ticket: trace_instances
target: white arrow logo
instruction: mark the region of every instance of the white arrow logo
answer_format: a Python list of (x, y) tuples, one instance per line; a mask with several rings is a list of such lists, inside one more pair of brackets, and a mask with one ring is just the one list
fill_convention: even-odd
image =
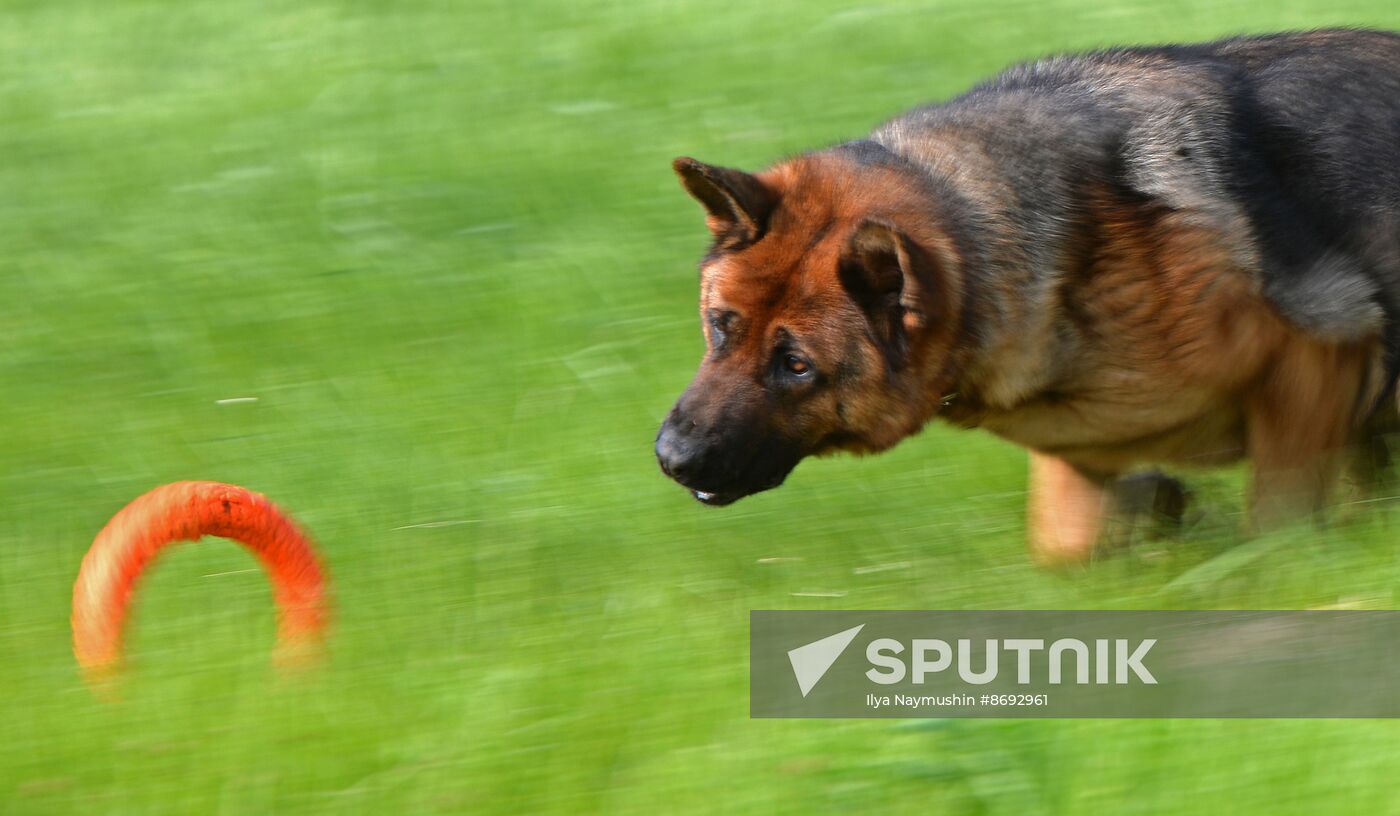
[(803, 698), (815, 686), (863, 628), (864, 624), (854, 627), (791, 650), (787, 653)]

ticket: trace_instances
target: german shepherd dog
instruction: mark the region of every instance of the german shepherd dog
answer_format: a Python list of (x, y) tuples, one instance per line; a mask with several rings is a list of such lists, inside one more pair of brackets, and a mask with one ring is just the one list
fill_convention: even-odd
[(673, 166), (686, 190), (704, 207), (714, 244), (701, 262), (700, 310), (708, 354), (658, 433), (655, 450), (662, 470), (706, 504), (721, 505), (779, 485), (802, 458), (842, 450), (864, 453), (886, 450), (936, 416), (961, 427), (986, 429), (1030, 450), (1029, 537), (1033, 555), (1051, 564), (1090, 556), (1114, 504), (1114, 484), (1143, 466), (1252, 462), (1251, 507), (1256, 526), (1320, 508), (1348, 466), (1373, 484), (1384, 464), (1383, 434), (1397, 420), (1393, 385), (1400, 370), (1400, 35), (1375, 31), (1330, 30), (1057, 57), (1013, 68), (953, 100), (904, 113), (860, 140), (791, 158), (755, 175), (679, 157)]

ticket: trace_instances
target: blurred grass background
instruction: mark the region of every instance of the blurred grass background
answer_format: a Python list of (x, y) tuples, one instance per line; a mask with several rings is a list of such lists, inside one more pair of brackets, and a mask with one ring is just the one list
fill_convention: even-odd
[[(1390, 514), (1345, 514), (1334, 527), (1241, 540), (1238, 472), (1196, 476), (1201, 508), (1185, 532), (1065, 576), (1033, 570), (1023, 553), (1024, 454), (989, 437), (935, 428), (879, 459), (806, 462), (783, 488), (721, 511), (700, 507), (657, 473), (650, 450), (655, 428), (699, 360), (694, 264), (706, 244), (699, 209), (680, 192), (667, 163), (679, 153), (752, 168), (794, 151), (857, 137), (902, 108), (950, 95), (1013, 61), (1062, 50), (1336, 24), (1400, 27), (1400, 6), (1381, 0), (1253, 2), (1091, 0), (714, 3), (500, 2), (8, 1), (0, 10), (0, 452), (0, 812), (7, 814), (534, 813), (1395, 813), (1400, 725), (1365, 721), (750, 721), (747, 717), (747, 610), (758, 608), (1394, 608), (1400, 567)], [(279, 680), (268, 667), (274, 615), (266, 583), (245, 551), (215, 539), (170, 552), (143, 582), (130, 632), (131, 671), (121, 704), (98, 703), (79, 682), (69, 649), (68, 596), (82, 553), (110, 514), (155, 484), (190, 478), (233, 481), (267, 493), (314, 530), (334, 578), (338, 617), (329, 664), (312, 676)]]

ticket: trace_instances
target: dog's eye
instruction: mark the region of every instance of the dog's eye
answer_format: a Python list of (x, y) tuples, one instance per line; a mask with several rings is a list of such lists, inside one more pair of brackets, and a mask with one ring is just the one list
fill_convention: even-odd
[(812, 370), (811, 364), (796, 355), (789, 354), (784, 357), (783, 364), (786, 371), (795, 376), (804, 377), (810, 374)]

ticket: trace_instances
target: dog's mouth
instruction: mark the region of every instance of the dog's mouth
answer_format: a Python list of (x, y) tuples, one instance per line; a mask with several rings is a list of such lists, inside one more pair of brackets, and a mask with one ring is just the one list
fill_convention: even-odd
[(699, 451), (693, 449), (698, 443), (683, 439), (677, 440), (667, 426), (663, 426), (657, 440), (657, 460), (662, 472), (685, 489), (699, 503), (714, 507), (730, 505), (745, 497), (780, 486), (802, 457), (797, 448), (778, 437), (762, 438), (752, 441), (745, 437), (745, 444), (726, 447), (711, 446)]
[(733, 503), (743, 496), (743, 494), (721, 493), (710, 492), (692, 489), (690, 492), (695, 499), (701, 503), (710, 506), (725, 506)]
[(783, 484), (791, 468), (787, 468), (764, 479), (755, 486), (734, 490), (720, 491), (707, 491), (687, 486), (687, 489), (696, 500), (708, 506), (719, 507), (732, 504), (745, 497), (776, 488)]

